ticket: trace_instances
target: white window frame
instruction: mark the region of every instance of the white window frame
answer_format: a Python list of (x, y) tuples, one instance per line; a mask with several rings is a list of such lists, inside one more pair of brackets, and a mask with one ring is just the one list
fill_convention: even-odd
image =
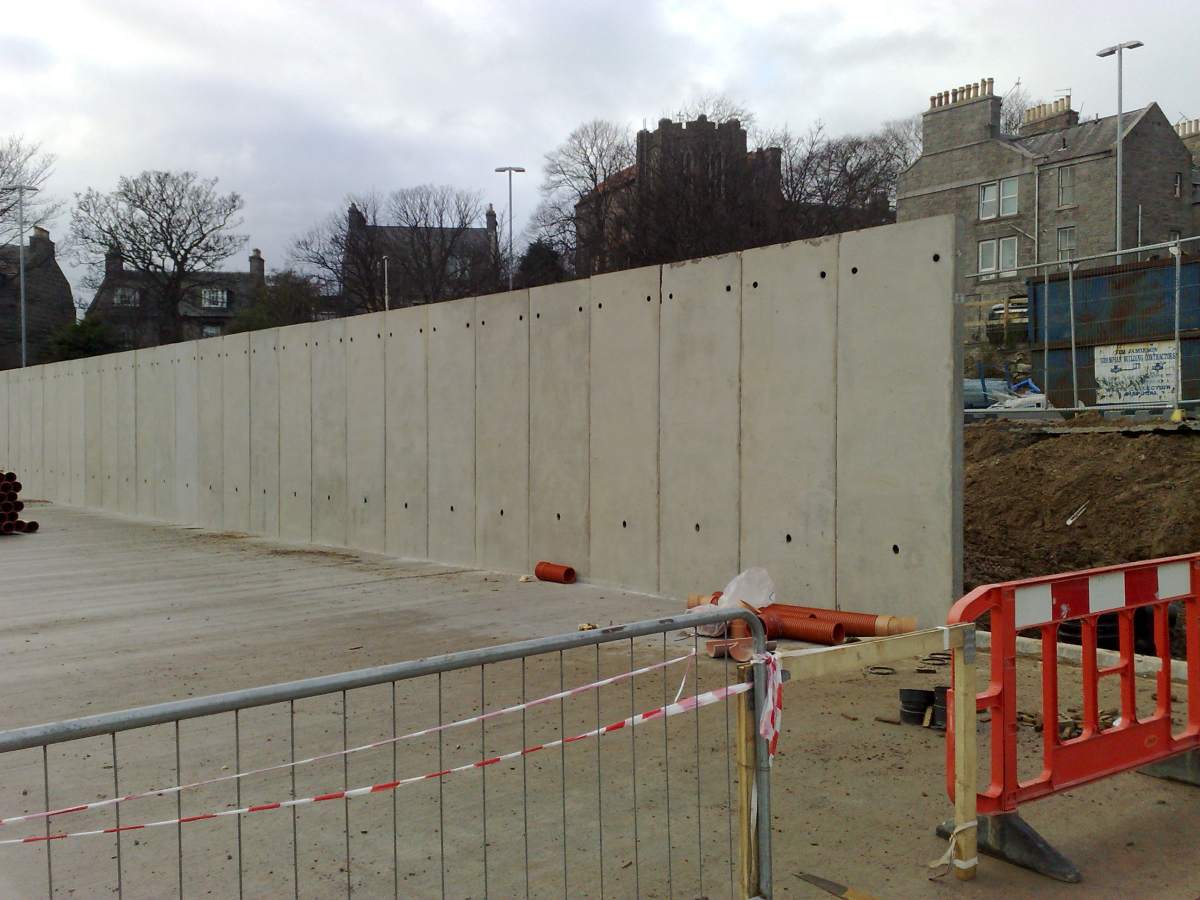
[[(995, 278), (998, 271), (998, 244), (997, 239), (979, 240), (977, 250), (977, 272), (982, 280), (990, 280)], [(984, 260), (985, 249), (990, 251), (991, 259), (990, 264), (985, 265)]]
[[(220, 325), (204, 324), (201, 327), (201, 339), (207, 339), (222, 336)], [(211, 331), (214, 333), (207, 333)]]
[[(997, 249), (997, 268), (1002, 277), (1014, 275), (1019, 264), (1019, 244), (1017, 236), (999, 238)], [(1011, 265), (1005, 266), (1006, 248), (1011, 248)]]
[(228, 309), (228, 290), (221, 288), (206, 287), (201, 289), (201, 307), (207, 309)]
[[(1017, 215), (1019, 208), (1019, 182), (1016, 176), (999, 180), (999, 216), (1004, 217)], [(1006, 204), (1007, 200), (1011, 200), (1011, 209), (1006, 211)], [(1006, 196), (1006, 187), (1011, 187), (1011, 195)]]
[(114, 290), (113, 299), (113, 307), (135, 308), (140, 306), (140, 292), (137, 288), (125, 287), (118, 287)]
[[(1061, 226), (1056, 229), (1056, 246), (1057, 256), (1059, 261), (1068, 261), (1074, 258), (1078, 247), (1076, 226), (1073, 225), (1069, 226)], [(1063, 248), (1063, 237), (1065, 233), (1069, 233), (1071, 240), (1071, 246), (1067, 248)]]
[[(1072, 164), (1071, 166), (1062, 166), (1058, 168), (1058, 207), (1063, 208), (1075, 205), (1075, 189), (1076, 185), (1075, 168)], [(1069, 198), (1064, 199), (1064, 187), (1069, 191)], [(1067, 183), (1064, 184), (1064, 176), (1067, 176)]]
[[(988, 220), (997, 218), (999, 211), (999, 182), (994, 182), (983, 183), (979, 186), (978, 203), (978, 218), (981, 220)], [(985, 197), (990, 188), (994, 193), (993, 197), (989, 200)], [(986, 205), (989, 205), (993, 208), (990, 214), (985, 211)]]

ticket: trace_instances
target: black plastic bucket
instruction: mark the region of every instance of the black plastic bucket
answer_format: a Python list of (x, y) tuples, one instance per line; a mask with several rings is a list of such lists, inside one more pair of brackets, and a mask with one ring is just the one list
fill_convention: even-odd
[(903, 723), (920, 725), (924, 723), (925, 710), (934, 703), (935, 698), (934, 691), (925, 689), (901, 688), (899, 692), (900, 700), (900, 718)]
[(939, 685), (934, 688), (933, 710), (931, 722), (931, 726), (936, 728), (943, 729), (946, 727), (947, 719), (947, 709), (946, 705), (947, 697), (948, 685)]

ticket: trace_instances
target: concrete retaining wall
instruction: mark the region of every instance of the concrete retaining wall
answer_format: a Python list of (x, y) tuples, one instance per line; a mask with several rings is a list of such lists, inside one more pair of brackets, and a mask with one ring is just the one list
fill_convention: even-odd
[(0, 464), (21, 474), (26, 496), (191, 525), (517, 572), (544, 558), (572, 564), (587, 580), (673, 596), (718, 589), (740, 569), (762, 564), (774, 575), (782, 599), (918, 615), (928, 624), (940, 620), (960, 589), (961, 532), (960, 383), (953, 302), (953, 219), (944, 217), (518, 292), (200, 341), (0, 373)]

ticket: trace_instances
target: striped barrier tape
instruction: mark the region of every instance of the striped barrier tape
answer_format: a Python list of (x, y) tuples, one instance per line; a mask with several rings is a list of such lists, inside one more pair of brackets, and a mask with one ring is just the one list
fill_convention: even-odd
[[(653, 664), (522, 703), (398, 736), (384, 739), (359, 746), (331, 752), (294, 761), (169, 787), (144, 791), (51, 810), (4, 818), (0, 818), (0, 826), (40, 820), (54, 816), (93, 810), (140, 799), (167, 796), (189, 790), (296, 767), (382, 747), (408, 740), (427, 736), (451, 729), (481, 722), (622, 682), (685, 661), (689, 663), (689, 670), (696, 654), (694, 650), (685, 655)], [(685, 685), (681, 682), (679, 694)]]
[(632, 728), (644, 723), (697, 710), (750, 690), (751, 683), (735, 683), (722, 688), (686, 698), (577, 735), (566, 737), (455, 767), (403, 779), (305, 797), (152, 822), (85, 831), (0, 840), (0, 846), (43, 843), (49, 841), (112, 834), (235, 816), (389, 792), (410, 784), (483, 768), (548, 749), (611, 733), (628, 727)]

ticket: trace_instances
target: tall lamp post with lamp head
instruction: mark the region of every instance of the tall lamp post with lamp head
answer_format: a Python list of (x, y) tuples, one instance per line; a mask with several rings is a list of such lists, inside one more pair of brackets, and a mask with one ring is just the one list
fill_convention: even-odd
[(26, 291), (25, 282), (24, 224), (24, 202), (25, 194), (37, 192), (39, 188), (26, 184), (13, 184), (0, 186), (0, 191), (16, 192), (18, 196), (18, 234), (19, 280), (20, 328), (21, 358), (21, 367), (27, 367)]
[(523, 167), (515, 166), (496, 167), (495, 172), (508, 174), (508, 201), (509, 223), (509, 290), (513, 290), (513, 218), (512, 195), (512, 173), (522, 173), (526, 171)]
[(1097, 52), (1097, 57), (1104, 58), (1116, 55), (1118, 72), (1117, 89), (1116, 188), (1116, 209), (1115, 220), (1116, 242), (1115, 247), (1117, 264), (1121, 262), (1121, 252), (1123, 245), (1122, 219), (1123, 163), (1123, 155), (1122, 148), (1124, 136), (1123, 121), (1123, 52), (1144, 46), (1143, 41), (1133, 40), (1107, 47)]

